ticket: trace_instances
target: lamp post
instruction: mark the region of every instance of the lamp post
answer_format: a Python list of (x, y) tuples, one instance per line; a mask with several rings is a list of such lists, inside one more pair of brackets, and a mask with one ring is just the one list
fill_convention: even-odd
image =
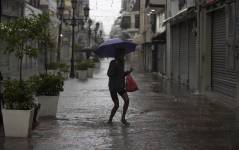
[(57, 51), (57, 62), (60, 62), (60, 58), (61, 56), (60, 52), (62, 37), (62, 27), (63, 17), (64, 5), (63, 0), (61, 0), (60, 5), (58, 8), (59, 15), (60, 19), (59, 31), (58, 36)]
[(97, 42), (97, 33), (99, 29), (100, 24), (99, 23), (98, 21), (95, 26), (94, 33), (95, 31), (95, 42)]
[[(77, 0), (71, 0), (73, 12), (71, 21), (72, 29), (72, 48), (71, 63), (70, 78), (74, 78), (75, 76), (75, 69), (74, 60), (75, 62), (74, 58), (75, 44), (75, 26), (77, 25), (77, 21), (83, 21), (84, 19), (75, 18), (75, 11), (77, 4)], [(84, 6), (84, 10), (85, 22), (89, 16), (89, 10), (90, 10), (88, 6), (86, 6), (85, 8)], [(65, 20), (67, 20), (66, 18)]]
[(103, 39), (102, 40), (103, 32), (101, 29), (99, 32), (99, 38), (101, 43)]
[(100, 33), (99, 37), (100, 35), (100, 38), (102, 38), (103, 32), (101, 29), (99, 35)]
[(89, 41), (88, 45), (90, 49), (91, 46), (91, 30), (92, 20), (90, 18), (88, 21), (88, 35), (89, 40), (88, 43)]
[(78, 0), (73, 0), (71, 1), (72, 5), (73, 13), (72, 18), (71, 22), (72, 20), (71, 26), (72, 24), (72, 48), (71, 63), (70, 78), (74, 78), (75, 77), (75, 73), (74, 58), (75, 42), (75, 27), (76, 25), (75, 12), (77, 1)]

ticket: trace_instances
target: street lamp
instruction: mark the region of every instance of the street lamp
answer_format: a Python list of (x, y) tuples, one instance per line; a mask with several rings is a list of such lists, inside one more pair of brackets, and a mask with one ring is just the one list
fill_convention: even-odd
[(60, 62), (60, 53), (61, 43), (62, 39), (61, 41), (62, 37), (62, 25), (63, 17), (64, 5), (63, 0), (61, 0), (60, 5), (58, 8), (58, 13), (60, 20), (59, 31), (58, 36), (57, 51), (57, 62)]
[(72, 23), (71, 26), (72, 24), (72, 48), (71, 63), (70, 78), (74, 78), (75, 76), (75, 71), (74, 60), (74, 56), (75, 42), (74, 44), (75, 38), (75, 29), (76, 23), (75, 12), (77, 1), (78, 0), (71, 0), (72, 7), (73, 11), (72, 20), (71, 19)]
[(97, 33), (99, 29), (100, 24), (99, 23), (98, 21), (95, 26), (94, 33), (95, 31), (95, 43), (97, 40)]
[(90, 18), (88, 21), (88, 35), (89, 41), (89, 45), (88, 45), (90, 49), (91, 43), (91, 30), (92, 20)]
[(89, 13), (90, 9), (88, 5), (84, 7), (84, 13), (86, 20), (89, 16)]
[(77, 25), (77, 21), (79, 21), (83, 22), (82, 20), (86, 21), (89, 16), (89, 10), (90, 10), (88, 6), (87, 5), (84, 9), (84, 13), (85, 19), (75, 18), (75, 11), (77, 4), (77, 0), (71, 0), (73, 12), (71, 21), (72, 29), (72, 48), (71, 63), (70, 78), (74, 78), (75, 76), (75, 72), (74, 59), (75, 43), (75, 26)]
[(99, 34), (100, 38), (102, 38), (103, 32), (101, 29)]

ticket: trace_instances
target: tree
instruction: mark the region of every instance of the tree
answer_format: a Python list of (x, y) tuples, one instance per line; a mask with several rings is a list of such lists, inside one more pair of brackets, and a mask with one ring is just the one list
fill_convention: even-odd
[(39, 30), (37, 38), (40, 44), (42, 45), (41, 50), (44, 51), (44, 61), (45, 73), (47, 74), (48, 67), (47, 69), (48, 63), (48, 52), (49, 48), (53, 48), (54, 47), (54, 43), (52, 39), (50, 37), (49, 21), (50, 23), (49, 15), (47, 13), (43, 13), (43, 14), (37, 16), (38, 22), (38, 28), (39, 26), (38, 30)]
[(2, 39), (5, 43), (6, 41), (6, 49), (3, 51), (8, 54), (14, 53), (16, 57), (17, 57), (19, 61), (20, 75), (20, 81), (22, 81), (22, 65), (24, 56), (33, 57), (37, 57), (38, 52), (38, 48), (32, 45), (33, 42), (37, 42), (41, 38), (45, 28), (45, 26), (42, 26), (45, 20), (44, 20), (42, 15), (37, 15), (39, 16), (34, 16), (27, 18), (28, 17), (23, 17), (19, 18), (12, 22), (4, 23), (0, 23), (0, 39)]

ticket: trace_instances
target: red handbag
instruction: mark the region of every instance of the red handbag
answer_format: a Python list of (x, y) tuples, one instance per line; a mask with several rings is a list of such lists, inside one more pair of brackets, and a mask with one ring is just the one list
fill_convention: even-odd
[(130, 74), (126, 76), (126, 91), (129, 92), (133, 92), (138, 90), (138, 87), (135, 81), (131, 75)]

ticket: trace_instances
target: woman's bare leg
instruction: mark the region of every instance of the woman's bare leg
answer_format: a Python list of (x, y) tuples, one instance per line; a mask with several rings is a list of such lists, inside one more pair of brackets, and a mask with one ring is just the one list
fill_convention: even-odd
[(118, 98), (116, 99), (117, 98), (111, 100), (114, 102), (114, 107), (112, 108), (110, 117), (108, 121), (108, 123), (112, 123), (113, 118), (115, 114), (119, 107), (119, 102)]
[(123, 112), (122, 116), (121, 121), (123, 124), (130, 124), (126, 121), (125, 117), (128, 109), (129, 104), (129, 100), (127, 92), (126, 92), (120, 96), (122, 97), (124, 101)]

